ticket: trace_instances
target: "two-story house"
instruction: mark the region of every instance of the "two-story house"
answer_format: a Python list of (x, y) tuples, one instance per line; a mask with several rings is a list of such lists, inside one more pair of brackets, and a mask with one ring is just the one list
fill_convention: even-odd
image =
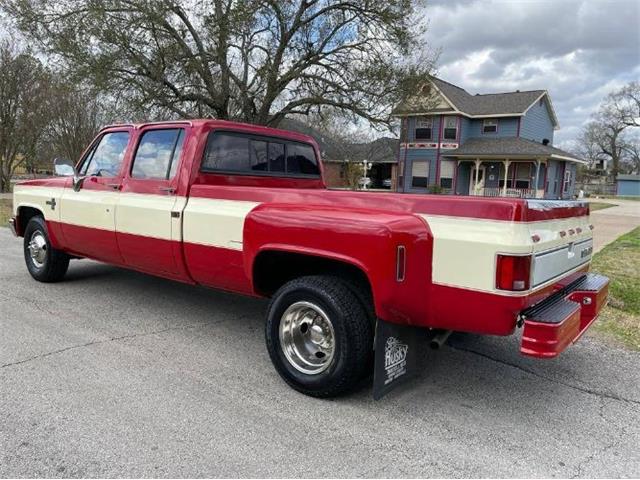
[(472, 95), (465, 90), (432, 76), (419, 95), (397, 109), (394, 114), (401, 119), (402, 132), (398, 156), (398, 190), (410, 193), (447, 193), (461, 195), (504, 196), (531, 198), (565, 199), (573, 196), (577, 164), (587, 163), (573, 154), (553, 147), (554, 132), (559, 126), (549, 94), (544, 90)]

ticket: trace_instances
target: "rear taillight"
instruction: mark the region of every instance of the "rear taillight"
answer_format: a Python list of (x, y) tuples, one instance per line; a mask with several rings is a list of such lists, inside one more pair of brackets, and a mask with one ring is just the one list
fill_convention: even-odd
[(531, 258), (530, 255), (523, 256), (499, 255), (497, 257), (496, 284), (496, 288), (501, 290), (514, 291), (521, 291), (528, 290), (530, 286)]

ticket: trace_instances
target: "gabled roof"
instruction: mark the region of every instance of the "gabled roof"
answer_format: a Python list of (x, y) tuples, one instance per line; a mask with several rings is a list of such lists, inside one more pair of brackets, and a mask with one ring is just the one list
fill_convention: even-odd
[[(559, 125), (550, 99), (547, 90), (520, 91), (490, 94), (479, 94), (473, 95), (462, 88), (432, 76), (429, 81), (448, 103), (452, 105), (454, 109), (452, 113), (460, 113), (469, 117), (514, 116), (523, 116), (539, 99), (544, 99), (549, 109), (555, 128)], [(418, 111), (420, 102), (415, 102), (411, 105), (399, 106), (394, 113), (398, 115), (436, 113), (436, 110)]]
[(587, 163), (585, 160), (573, 154), (552, 146), (519, 137), (503, 137), (501, 138), (470, 138), (465, 143), (455, 150), (448, 151), (443, 155), (456, 157), (481, 158), (491, 157), (506, 158), (541, 157), (583, 163)]

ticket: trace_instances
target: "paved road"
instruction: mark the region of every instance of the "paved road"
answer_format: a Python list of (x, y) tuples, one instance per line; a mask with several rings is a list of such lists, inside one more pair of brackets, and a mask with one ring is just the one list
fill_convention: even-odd
[(640, 201), (617, 199), (594, 199), (593, 202), (611, 203), (617, 206), (591, 212), (591, 220), (595, 227), (594, 234), (594, 249), (596, 252), (622, 235), (632, 230), (640, 225)]
[(6, 228), (0, 231), (0, 477), (51, 477), (320, 476), (545, 476), (638, 476), (640, 472), (640, 354), (608, 347), (588, 337), (554, 361), (536, 361), (517, 356), (517, 338), (457, 337), (440, 352), (426, 352), (421, 360), (422, 373), (417, 380), (376, 403), (371, 399), (368, 387), (346, 398), (331, 401), (311, 399), (290, 390), (272, 370), (263, 342), (264, 302), (186, 286), (86, 261), (74, 261), (65, 283), (47, 285), (34, 283), (24, 269), (19, 241), (12, 238)]

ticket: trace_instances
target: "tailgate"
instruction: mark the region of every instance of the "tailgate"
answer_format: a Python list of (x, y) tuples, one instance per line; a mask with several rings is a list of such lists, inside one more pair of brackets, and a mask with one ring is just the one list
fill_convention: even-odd
[(528, 209), (526, 214), (533, 244), (532, 275), (531, 284), (534, 288), (576, 269), (590, 262), (593, 251), (593, 228), (590, 223), (588, 205), (583, 202), (531, 200), (526, 202)]

